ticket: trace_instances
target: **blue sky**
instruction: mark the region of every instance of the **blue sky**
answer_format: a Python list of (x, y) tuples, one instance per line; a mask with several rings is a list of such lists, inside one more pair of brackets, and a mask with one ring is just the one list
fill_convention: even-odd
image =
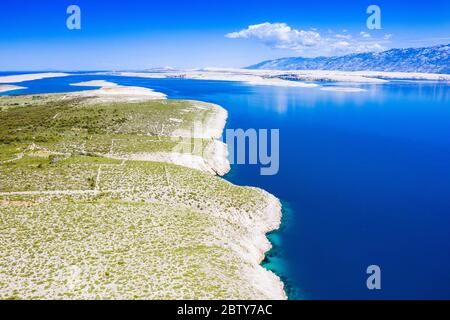
[[(102, 0), (1, 0), (0, 5), (0, 71), (15, 70), (100, 70), (139, 69), (168, 66), (182, 68), (217, 67), (241, 67), (269, 59), (288, 56), (307, 56), (330, 55), (398, 47), (417, 47), (450, 42), (450, 0), (406, 1), (363, 0), (349, 1), (290, 1), (284, 0), (268, 1), (204, 0), (174, 1), (128, 0), (124, 1)], [(367, 16), (366, 9), (371, 3), (381, 7), (381, 30), (368, 30), (366, 26)], [(81, 30), (70, 30), (66, 27), (67, 7), (74, 4), (81, 8)]]

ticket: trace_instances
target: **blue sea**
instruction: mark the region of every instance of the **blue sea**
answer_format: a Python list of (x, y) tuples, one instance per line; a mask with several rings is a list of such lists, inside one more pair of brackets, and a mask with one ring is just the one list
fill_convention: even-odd
[[(149, 79), (126, 77), (78, 75), (69, 77), (39, 80), (19, 83), (29, 89), (10, 92), (16, 94), (73, 91), (87, 88), (68, 86), (75, 82), (102, 79), (121, 84), (148, 87), (167, 94), (171, 98), (196, 99), (220, 104), (229, 111), (228, 128), (280, 129), (280, 172), (273, 176), (261, 176), (259, 165), (233, 165), (232, 170), (225, 178), (236, 184), (261, 187), (281, 199), (283, 204), (283, 223), (281, 229), (269, 235), (274, 247), (267, 255), (264, 266), (279, 275), (284, 281), (290, 299), (450, 299), (450, 83), (394, 81), (385, 84), (361, 85), (367, 92), (350, 93), (323, 91), (316, 88), (292, 88), (250, 85), (224, 81), (201, 81), (177, 79)], [(368, 290), (366, 284), (368, 265), (378, 265), (381, 270), (381, 290)]]

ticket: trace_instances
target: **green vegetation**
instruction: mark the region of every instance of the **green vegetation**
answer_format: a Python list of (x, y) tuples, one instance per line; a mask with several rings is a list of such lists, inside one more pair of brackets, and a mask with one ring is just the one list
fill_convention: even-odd
[[(254, 229), (267, 219), (268, 195), (258, 189), (235, 186), (222, 179), (200, 171), (162, 162), (139, 161), (116, 159), (133, 153), (171, 151), (175, 145), (170, 136), (177, 130), (188, 130), (194, 121), (205, 121), (215, 113), (214, 109), (198, 108), (190, 101), (159, 101), (92, 105), (81, 99), (65, 99), (60, 95), (6, 97), (0, 100), (0, 227), (0, 299), (58, 299), (130, 299), (267, 298), (267, 292), (256, 286), (250, 275), (267, 272), (257, 265), (253, 252), (259, 252), (252, 241), (259, 235)], [(172, 117), (183, 121), (170, 121)]]
[[(218, 111), (213, 108), (197, 108), (196, 102), (180, 100), (160, 100), (138, 103), (88, 104), (88, 99), (76, 98), (65, 99), (58, 95), (42, 96), (6, 97), (0, 98), (0, 143), (5, 145), (29, 143), (39, 143), (45, 146), (51, 146), (58, 151), (79, 151), (85, 148), (85, 152), (108, 152), (113, 139), (118, 140), (120, 146), (125, 147), (119, 142), (132, 140), (126, 146), (126, 152), (141, 151), (150, 145), (151, 151), (171, 151), (175, 143), (170, 137), (176, 132), (190, 132), (195, 121), (203, 124)], [(137, 149), (133, 150), (134, 144)]]

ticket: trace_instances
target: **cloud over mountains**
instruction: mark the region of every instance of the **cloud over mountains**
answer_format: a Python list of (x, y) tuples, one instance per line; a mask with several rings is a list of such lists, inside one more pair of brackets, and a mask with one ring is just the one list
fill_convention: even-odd
[(327, 56), (354, 53), (381, 51), (387, 49), (383, 45), (388, 39), (379, 40), (372, 38), (369, 33), (362, 31), (356, 38), (344, 31), (339, 35), (331, 31), (325, 36), (321, 35), (316, 29), (306, 30), (298, 30), (291, 27), (285, 23), (272, 23), (266, 22), (259, 24), (251, 25), (244, 29), (236, 32), (232, 32), (225, 35), (229, 39), (257, 39), (269, 47), (277, 49), (289, 49), (305, 56), (317, 56), (322, 55)]

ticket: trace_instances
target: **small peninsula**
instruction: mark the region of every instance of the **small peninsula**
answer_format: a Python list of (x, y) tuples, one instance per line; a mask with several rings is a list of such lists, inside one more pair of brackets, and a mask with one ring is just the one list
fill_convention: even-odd
[[(219, 106), (199, 101), (166, 99), (165, 95), (146, 88), (120, 86), (109, 82), (93, 82), (74, 84), (99, 88), (61, 94), (46, 94), (0, 97), (0, 210), (2, 221), (0, 232), (0, 299), (286, 299), (283, 284), (277, 276), (260, 265), (271, 245), (265, 234), (278, 228), (281, 220), (281, 202), (272, 195), (258, 188), (236, 186), (219, 177), (229, 171), (226, 147), (220, 140), (228, 113)], [(192, 133), (193, 123), (200, 123), (202, 130)], [(173, 148), (181, 143), (187, 145), (180, 151)]]

